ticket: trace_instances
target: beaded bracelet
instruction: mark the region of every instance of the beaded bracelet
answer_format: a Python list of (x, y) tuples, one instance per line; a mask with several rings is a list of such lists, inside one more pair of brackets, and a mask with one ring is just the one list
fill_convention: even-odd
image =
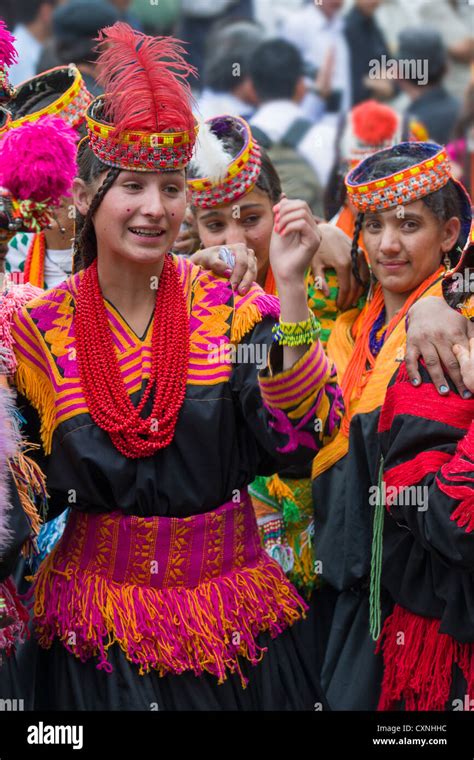
[(311, 314), (309, 318), (305, 321), (299, 322), (285, 322), (279, 321), (279, 323), (273, 327), (274, 341), (280, 345), (295, 346), (310, 344), (317, 340), (321, 331), (321, 324), (314, 314)]

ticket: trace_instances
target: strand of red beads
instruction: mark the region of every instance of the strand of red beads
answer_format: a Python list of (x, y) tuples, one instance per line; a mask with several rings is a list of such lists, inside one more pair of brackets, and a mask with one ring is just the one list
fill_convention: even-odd
[[(96, 260), (85, 270), (77, 293), (75, 319), (76, 349), (82, 387), (91, 417), (98, 426), (109, 434), (115, 447), (128, 458), (139, 458), (153, 455), (158, 450), (167, 447), (173, 438), (178, 416), (185, 395), (189, 356), (189, 319), (185, 297), (172, 257), (168, 254), (165, 259), (157, 293), (152, 334), (152, 360), (150, 376), (141, 399), (136, 408), (132, 403), (122, 378), (99, 281)], [(140, 414), (154, 391), (151, 414), (145, 418)]]

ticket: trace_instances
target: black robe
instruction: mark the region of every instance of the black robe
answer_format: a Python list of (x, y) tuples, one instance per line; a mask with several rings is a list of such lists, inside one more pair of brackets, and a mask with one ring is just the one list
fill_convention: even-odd
[[(14, 331), (20, 368), (16, 381), (24, 395), (21, 406), (32, 438), (43, 443), (41, 462), (47, 479), (50, 518), (69, 506), (74, 510), (100, 513), (120, 509), (125, 515), (183, 517), (209, 512), (231, 498), (235, 489), (243, 489), (259, 474), (270, 474), (290, 465), (301, 466), (310, 461), (318, 445), (337, 427), (340, 401), (333, 371), (320, 386), (296, 392), (295, 408), (314, 392), (316, 417), (322, 403), (326, 407), (323, 430), (316, 435), (313, 415), (305, 422), (297, 417), (290, 424), (300, 427), (292, 447), (271, 411), (263, 404), (256, 361), (239, 361), (227, 367), (218, 366), (221, 377), (213, 378), (216, 368), (198, 360), (212, 345), (212, 335), (230, 336), (235, 325), (238, 297), (233, 295), (229, 285), (183, 260), (179, 265), (191, 315), (191, 354), (202, 379), (189, 381), (172, 443), (151, 458), (127, 459), (114, 447), (107, 433), (94, 423), (82, 401), (69, 413), (63, 412), (68, 403), (57, 397), (72, 384), (82, 399), (76, 364), (68, 364), (73, 341), (74, 301), (80, 274), (28, 305), (19, 316)], [(142, 676), (116, 644), (108, 651), (113, 673), (97, 670), (95, 661), (80, 662), (56, 640), (49, 650), (38, 649), (35, 706), (44, 709), (125, 709), (129, 710), (220, 709), (318, 709), (324, 700), (301, 634), (308, 622), (303, 619), (274, 639), (262, 633), (258, 640), (269, 649), (256, 668), (242, 662), (243, 673), (250, 681), (244, 691), (238, 675), (232, 675), (221, 685), (208, 673), (198, 677), (190, 672), (160, 676), (154, 671)], [(274, 301), (256, 286), (248, 298), (241, 301), (245, 327), (239, 339), (253, 348), (271, 347)], [(150, 342), (151, 328), (140, 340), (111, 304), (106, 304), (117, 344), (124, 341), (125, 351), (138, 352), (138, 368), (146, 366), (145, 348)], [(44, 396), (34, 396), (39, 364), (41, 380), (54, 376), (59, 387), (54, 398), (58, 412), (49, 445)], [(143, 373), (137, 369), (136, 385), (131, 386), (131, 402), (137, 403), (144, 389)], [(277, 373), (278, 355), (271, 364)]]

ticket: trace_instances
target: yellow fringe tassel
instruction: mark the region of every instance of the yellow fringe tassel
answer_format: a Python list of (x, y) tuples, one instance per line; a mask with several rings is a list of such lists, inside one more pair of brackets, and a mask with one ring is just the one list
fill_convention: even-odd
[(38, 412), (40, 416), (41, 424), (40, 432), (43, 448), (46, 455), (51, 454), (52, 444), (52, 438), (55, 427), (56, 419), (56, 413), (54, 393), (51, 383), (34, 368), (25, 364), (19, 356), (18, 366), (15, 375), (15, 384), (19, 392), (23, 394)]
[(231, 342), (235, 344), (239, 343), (248, 332), (258, 323), (262, 321), (263, 316), (258, 307), (254, 303), (250, 303), (239, 310), (235, 309), (231, 328)]

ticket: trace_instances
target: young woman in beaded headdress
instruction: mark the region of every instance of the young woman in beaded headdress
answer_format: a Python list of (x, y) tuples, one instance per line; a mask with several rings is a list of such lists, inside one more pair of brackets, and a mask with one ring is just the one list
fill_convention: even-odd
[[(79, 148), (79, 176), (73, 187), (79, 216), (75, 275), (24, 308), (16, 318), (16, 381), (25, 398), (23, 412), (41, 444), (43, 466), (47, 479), (50, 518), (71, 504), (66, 532), (41, 566), (34, 581), (35, 629), (39, 638), (37, 707), (80, 709), (200, 709), (312, 709), (322, 698), (301, 646), (299, 629), (306, 605), (277, 564), (262, 550), (247, 487), (257, 474), (307, 462), (335, 432), (340, 405), (338, 391), (304, 298), (304, 272), (320, 241), (313, 218), (293, 217), (283, 201), (279, 207), (286, 234), (274, 234), (270, 256), (281, 303), (254, 284), (244, 298), (232, 292), (229, 282), (169, 254), (187, 205), (185, 171), (197, 133), (186, 77), (191, 71), (174, 39), (149, 38), (119, 23), (100, 34), (99, 80), (106, 93), (91, 104), (87, 113), (88, 137)], [(257, 364), (276, 338), (267, 369), (259, 373)], [(322, 419), (322, 431), (315, 432), (314, 418)]]
[(371, 547), (380, 463), (377, 427), (390, 380), (404, 358), (405, 344), (405, 316), (411, 304), (432, 294), (440, 297), (444, 270), (456, 264), (467, 238), (471, 217), (470, 201), (464, 189), (452, 179), (445, 150), (436, 144), (412, 142), (400, 144), (370, 156), (351, 172), (346, 179), (348, 193), (358, 213), (353, 244), (354, 268), (357, 272), (357, 240), (361, 229), (373, 276), (372, 293), (362, 311), (348, 311), (337, 319), (328, 344), (328, 354), (335, 363), (345, 402), (345, 412), (338, 436), (316, 455), (313, 465), (313, 492), (315, 515), (315, 552), (322, 565), (322, 577), (335, 591), (335, 609), (321, 676), (330, 706), (334, 709), (376, 709), (380, 695), (381, 659), (373, 654), (383, 617), (391, 612), (392, 600), (385, 588), (378, 596), (379, 572), (375, 550), (371, 575)]
[[(74, 232), (74, 208), (71, 204), (71, 197), (65, 194), (59, 206), (55, 206), (48, 228), (37, 228), (27, 232), (20, 231), (10, 239), (6, 258), (6, 269), (16, 281), (28, 283), (44, 289), (58, 284), (72, 272), (72, 240)], [(45, 71), (15, 87), (4, 88), (3, 104), (10, 114), (8, 129), (16, 129), (26, 124), (30, 124), (45, 116), (58, 117), (79, 133), (84, 134), (85, 111), (92, 98), (85, 85), (81, 73), (73, 63)], [(5, 27), (0, 28), (0, 37), (9, 35), (12, 54), (0, 43), (0, 67), (5, 73), (17, 57), (13, 45), (13, 38)], [(0, 141), (6, 130), (5, 125), (0, 131)]]
[[(379, 427), (383, 468), (384, 498), (379, 500), (377, 520), (380, 524), (377, 542), (379, 561), (373, 565), (381, 586), (395, 602), (392, 613), (385, 621), (377, 647), (383, 654), (383, 681), (378, 710), (470, 710), (474, 685), (474, 619), (472, 608), (474, 569), (473, 555), (474, 495), (474, 398), (464, 398), (450, 380), (448, 394), (441, 398), (424, 365), (420, 365), (421, 383), (417, 389), (412, 386), (403, 363), (389, 388), (381, 414)], [(443, 294), (448, 305), (473, 322), (474, 229), (467, 247), (458, 264), (443, 279)], [(474, 338), (468, 349), (455, 345), (465, 385), (474, 395)], [(402, 635), (404, 646), (397, 646)]]

